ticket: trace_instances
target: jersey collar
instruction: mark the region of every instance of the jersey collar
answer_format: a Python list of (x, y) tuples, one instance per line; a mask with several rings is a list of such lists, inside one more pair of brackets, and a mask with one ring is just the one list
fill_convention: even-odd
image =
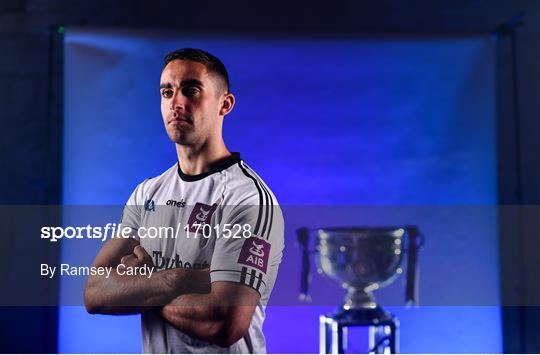
[(237, 163), (241, 161), (240, 153), (236, 152), (232, 152), (231, 155), (223, 159), (217, 161), (210, 166), (210, 170), (206, 172), (200, 174), (192, 175), (188, 175), (182, 172), (179, 162), (177, 164), (177, 168), (179, 177), (184, 181), (190, 182), (199, 180), (203, 179), (208, 176), (213, 174), (224, 170)]

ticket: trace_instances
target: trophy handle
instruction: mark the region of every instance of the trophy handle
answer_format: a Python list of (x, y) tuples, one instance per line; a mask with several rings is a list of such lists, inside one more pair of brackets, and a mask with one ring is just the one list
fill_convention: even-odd
[(310, 276), (309, 239), (309, 228), (301, 228), (296, 231), (297, 235), (297, 241), (302, 250), (301, 280), (300, 295), (299, 297), (301, 301), (310, 301), (309, 288)]
[(425, 239), (416, 226), (406, 226), (405, 228), (407, 232), (408, 239), (407, 256), (406, 288), (406, 306), (418, 306), (418, 264), (417, 266), (418, 253), (420, 249), (424, 244)]

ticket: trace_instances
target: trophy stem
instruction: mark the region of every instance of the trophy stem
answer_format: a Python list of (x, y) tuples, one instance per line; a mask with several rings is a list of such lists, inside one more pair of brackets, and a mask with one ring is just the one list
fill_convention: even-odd
[(370, 309), (374, 309), (378, 307), (376, 302), (372, 293), (363, 289), (359, 289), (352, 286), (347, 287), (348, 292), (345, 298), (345, 301), (342, 307), (345, 310), (353, 310)]

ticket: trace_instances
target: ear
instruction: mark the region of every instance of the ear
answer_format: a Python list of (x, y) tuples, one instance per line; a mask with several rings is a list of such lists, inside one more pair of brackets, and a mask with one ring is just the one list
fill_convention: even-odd
[(233, 94), (232, 93), (228, 93), (224, 95), (223, 99), (219, 113), (222, 116), (224, 116), (231, 112), (234, 106), (235, 102), (235, 98)]

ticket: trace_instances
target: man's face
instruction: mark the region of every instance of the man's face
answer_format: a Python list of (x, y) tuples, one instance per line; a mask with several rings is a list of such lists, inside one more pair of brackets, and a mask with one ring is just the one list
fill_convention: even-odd
[(198, 62), (179, 60), (173, 60), (167, 64), (162, 73), (160, 81), (161, 111), (167, 133), (172, 141), (178, 144), (190, 146), (203, 144), (217, 135), (221, 136), (222, 117), (220, 117), (224, 94), (220, 88), (218, 79), (213, 73), (209, 73), (204, 65)]

